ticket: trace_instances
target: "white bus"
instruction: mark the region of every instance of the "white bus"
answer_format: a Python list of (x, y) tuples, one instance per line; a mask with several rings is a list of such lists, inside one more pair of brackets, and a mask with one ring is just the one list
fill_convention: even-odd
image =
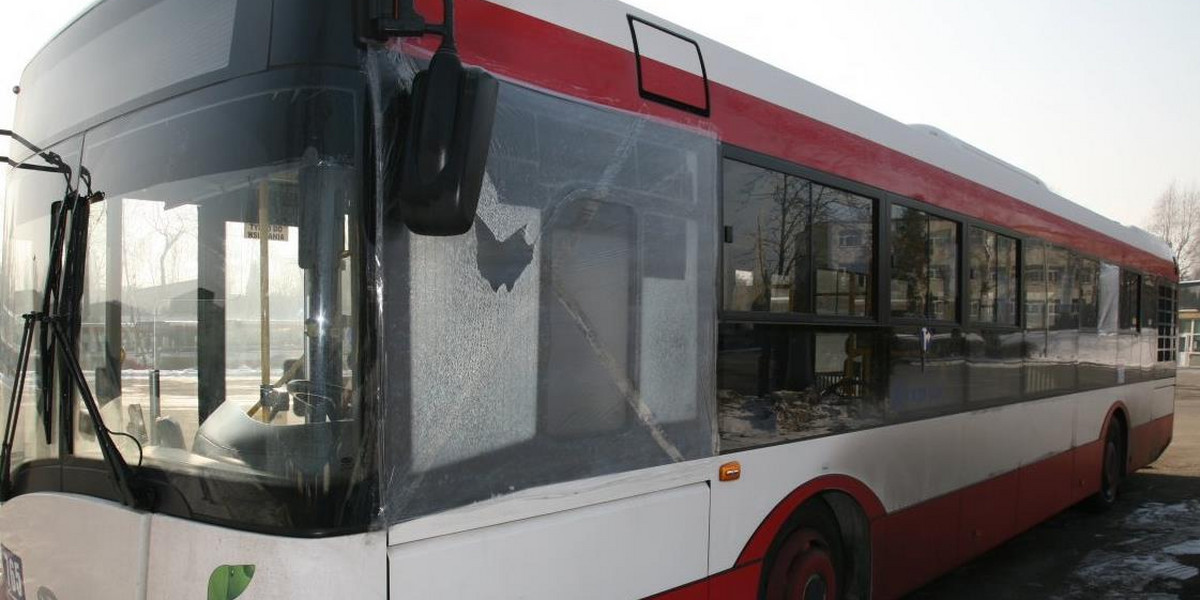
[(382, 598), (813, 599), (898, 597), (1083, 499), (1111, 505), (1124, 475), (1153, 461), (1172, 439), (1176, 275), (1167, 245), (1060, 198), (1037, 179), (932, 127), (904, 125), (721, 45), (613, 0), (418, 0), (101, 0), (52, 39), (23, 72), (9, 149), (0, 270), (0, 358), (6, 425), (0, 473), (0, 537), (8, 598)]

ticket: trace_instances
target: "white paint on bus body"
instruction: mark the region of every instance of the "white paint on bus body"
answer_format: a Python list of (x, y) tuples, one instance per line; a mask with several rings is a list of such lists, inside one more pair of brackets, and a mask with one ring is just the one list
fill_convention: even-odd
[(86, 496), (56, 493), (32, 493), (18, 496), (0, 505), (0, 531), (4, 531), (3, 546), (20, 558), (23, 575), (24, 598), (40, 598), (38, 590), (44, 587), (60, 599), (123, 600), (144, 598), (147, 572), (146, 553), (150, 522), (149, 514), (135, 512), (110, 502)]
[(257, 600), (283, 598), (387, 598), (386, 534), (381, 531), (355, 535), (313, 539), (303, 539), (256, 534), (165, 516), (133, 511), (117, 503), (80, 495), (40, 492), (18, 496), (0, 506), (0, 530), (5, 531), (3, 545), (21, 558), (25, 598), (41, 598), (38, 590), (43, 587), (59, 599), (118, 600), (205, 598), (212, 571), (223, 565), (255, 565), (255, 573), (240, 600)]
[[(765, 516), (791, 491), (816, 477), (838, 473), (860, 480), (877, 495), (889, 513), (938, 497), (1099, 439), (1108, 409), (1119, 400), (1130, 410), (1131, 427), (1170, 414), (1169, 405), (1153, 403), (1153, 397), (1173, 392), (1173, 380), (1166, 379), (1009, 405), (724, 455), (714, 458), (531, 489), (392, 526), (389, 535), (393, 595), (412, 584), (422, 590), (448, 593), (496, 598), (553, 598), (559, 582), (586, 581), (612, 573), (635, 578), (655, 577), (661, 568), (683, 562), (694, 541), (680, 537), (662, 559), (639, 568), (627, 562), (634, 548), (657, 548), (663, 535), (674, 535), (672, 526), (623, 528), (618, 537), (611, 537), (622, 518), (638, 522), (674, 489), (693, 489), (696, 484), (710, 484), (708, 575), (729, 569)], [(506, 563), (499, 548), (519, 555), (557, 547), (562, 539), (577, 539), (583, 530), (591, 531), (582, 537), (595, 540), (585, 561), (553, 561), (554, 569), (540, 569), (522, 562)], [(741, 461), (744, 475), (736, 482), (715, 482), (716, 466), (731, 459)], [(694, 579), (662, 579), (661, 591)], [(485, 577), (458, 578), (450, 572), (493, 573)], [(501, 574), (487, 564), (495, 559), (506, 565)], [(511, 581), (528, 581), (509, 594), (506, 587)], [(675, 510), (690, 513), (695, 506), (682, 501)], [(456, 578), (453, 588), (438, 587), (443, 578)], [(474, 543), (490, 549), (466, 550)], [(688, 531), (704, 527), (692, 523)], [(494, 535), (508, 541), (494, 543)]]
[(255, 571), (249, 585), (237, 600), (296, 599), (302, 598), (325, 599), (387, 599), (387, 572), (386, 535), (382, 531), (334, 537), (305, 539), (245, 532), (162, 515), (153, 515), (150, 529), (148, 599), (203, 598), (213, 570), (222, 565), (255, 565)]
[(709, 514), (709, 486), (702, 482), (673, 489), (645, 494), (545, 516), (531, 521), (519, 521), (396, 546), (389, 550), (391, 593), (392, 600), (420, 600), (440, 598), (616, 599), (641, 598), (708, 575), (708, 535), (704, 526)]

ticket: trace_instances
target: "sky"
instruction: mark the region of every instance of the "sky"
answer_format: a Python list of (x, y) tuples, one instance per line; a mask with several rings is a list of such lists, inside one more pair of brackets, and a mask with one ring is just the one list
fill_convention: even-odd
[(1143, 224), (1155, 199), (1172, 181), (1200, 186), (1200, 0), (1006, 0), (1002, 2), (978, 0), (748, 0), (735, 4), (713, 0), (629, 0), (632, 4), (774, 65), (905, 123), (929, 123), (1039, 177), (1053, 190), (1108, 217), (1130, 224)]
[[(92, 4), (95, 0), (0, 0), (0, 129), (10, 129), (13, 124), (13, 115), (17, 96), (12, 93), (12, 88), (18, 84), (24, 67), (45, 43), (74, 17)], [(9, 140), (0, 138), (0, 156), (9, 155)], [(5, 186), (7, 165), (0, 168), (0, 191)]]
[[(1200, 187), (1200, 21), (1200, 0), (1004, 0), (747, 0), (734, 4), (724, 0), (631, 0), (634, 5), (777, 66), (900, 121), (934, 125), (1041, 178), (1053, 190), (1108, 217), (1130, 224), (1143, 224), (1155, 199), (1172, 181)], [(11, 125), (14, 96), (8, 91), (18, 81), (22, 67), (51, 35), (93, 0), (0, 0), (0, 129)]]

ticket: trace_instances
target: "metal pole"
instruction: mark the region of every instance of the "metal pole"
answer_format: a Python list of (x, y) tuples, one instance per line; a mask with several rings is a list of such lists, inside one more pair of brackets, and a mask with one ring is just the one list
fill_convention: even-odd
[[(269, 266), (269, 237), (270, 233), (269, 214), (270, 189), (268, 180), (264, 179), (260, 184), (258, 194), (259, 207), (258, 205), (260, 264), (260, 350), (261, 394), (268, 393), (270, 386), (270, 319), (269, 286), (270, 277)], [(262, 411), (263, 420), (267, 419), (267, 411)]]
[(149, 378), (149, 421), (146, 425), (149, 444), (153, 445), (158, 443), (156, 434), (157, 428), (157, 423), (161, 413), (160, 372), (158, 368), (150, 369)]

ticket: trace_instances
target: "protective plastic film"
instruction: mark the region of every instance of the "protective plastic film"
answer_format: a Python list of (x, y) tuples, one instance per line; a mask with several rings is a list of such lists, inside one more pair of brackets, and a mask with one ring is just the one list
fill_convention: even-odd
[[(712, 425), (717, 145), (708, 135), (502, 83), (496, 125), (477, 217), (471, 232), (454, 238), (411, 235), (394, 219), (385, 224), (382, 256), (386, 393), (385, 492), (392, 522), (534, 486), (710, 456), (714, 451)], [(397, 54), (378, 53), (374, 78), (384, 98), (404, 99), (413, 65)], [(379, 172), (387, 173), (396, 155), (382, 155)]]

